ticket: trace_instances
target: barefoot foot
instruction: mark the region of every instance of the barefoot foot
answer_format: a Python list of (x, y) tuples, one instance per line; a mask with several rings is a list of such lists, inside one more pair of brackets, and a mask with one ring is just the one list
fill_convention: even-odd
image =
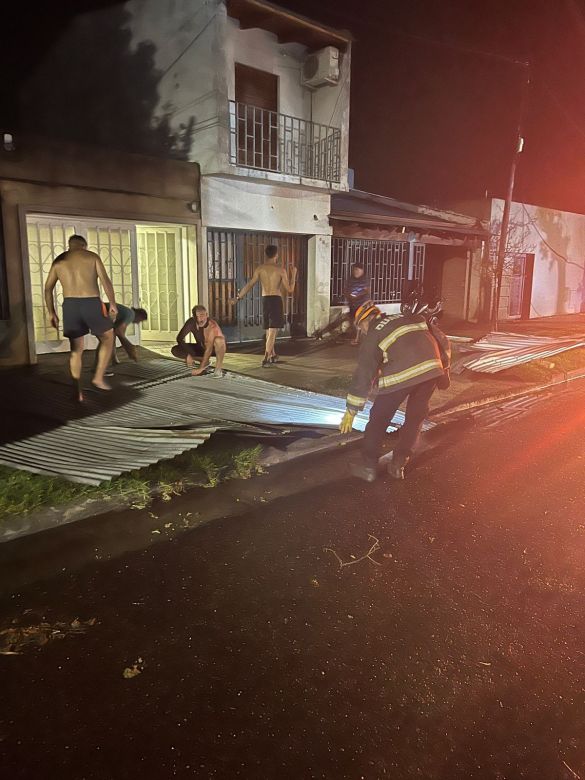
[(98, 389), (102, 390), (103, 391), (109, 391), (112, 389), (111, 387), (108, 383), (103, 380), (102, 381), (98, 381), (94, 380), (92, 380), (92, 384)]

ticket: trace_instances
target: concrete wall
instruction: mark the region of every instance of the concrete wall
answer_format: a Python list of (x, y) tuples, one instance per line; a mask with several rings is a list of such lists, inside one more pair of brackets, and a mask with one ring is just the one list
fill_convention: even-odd
[[(222, 228), (232, 230), (254, 230), (263, 232), (286, 233), (312, 236), (309, 240), (307, 279), (307, 327), (309, 334), (329, 321), (329, 301), (331, 262), (331, 228), (329, 224), (330, 197), (328, 193), (278, 185), (266, 182), (244, 181), (234, 177), (230, 178), (210, 176), (203, 176), (201, 186), (203, 228)], [(207, 280), (201, 278), (200, 290), (207, 290)], [(206, 248), (202, 245), (200, 249), (202, 258), (206, 256)]]
[[(535, 254), (530, 316), (536, 317), (579, 312), (585, 308), (585, 215), (514, 203), (511, 212), (508, 251)], [(503, 209), (503, 201), (494, 199), (492, 206), (492, 228), (497, 237)], [(504, 280), (500, 305), (501, 314), (505, 314), (507, 310), (509, 283), (509, 278)], [(492, 245), (492, 253), (497, 242), (494, 238)], [(509, 277), (508, 267), (505, 275)]]
[(332, 235), (328, 219), (330, 200), (328, 193), (290, 187), (265, 182), (243, 181), (235, 177), (229, 178), (210, 176), (204, 176), (201, 183), (202, 213), (202, 224), (207, 227), (305, 234)]
[(173, 133), (185, 127), (191, 127), (189, 159), (199, 163), (204, 173), (228, 170), (228, 139), (226, 129), (228, 125), (228, 64), (226, 54), (226, 9), (219, 0), (131, 0), (125, 7), (130, 13), (129, 27), (134, 50), (149, 44), (153, 46), (155, 67), (160, 74), (157, 84), (157, 103), (154, 109), (153, 121), (166, 117)]

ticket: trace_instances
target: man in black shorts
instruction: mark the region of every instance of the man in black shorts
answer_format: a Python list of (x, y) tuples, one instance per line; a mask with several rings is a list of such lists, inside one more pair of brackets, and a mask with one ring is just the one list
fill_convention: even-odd
[[(81, 374), (85, 335), (90, 332), (100, 341), (97, 364), (92, 382), (94, 386), (101, 390), (111, 389), (104, 379), (105, 370), (111, 356), (113, 345), (113, 320), (118, 314), (113, 286), (99, 256), (81, 246), (77, 248), (72, 247), (60, 259), (52, 265), (45, 284), (45, 300), (52, 326), (58, 330), (59, 320), (55, 308), (53, 292), (58, 281), (62, 284), (64, 298), (63, 305), (63, 333), (70, 341), (71, 346), (70, 361), (70, 372), (75, 384), (77, 400), (82, 401)], [(101, 301), (98, 280), (100, 281), (109, 301), (109, 316), (105, 304)]]
[[(174, 356), (185, 360), (187, 366), (192, 369), (192, 375), (197, 376), (211, 371), (210, 364), (210, 359), (213, 355), (216, 359), (214, 377), (223, 377), (222, 365), (226, 352), (226, 341), (223, 333), (218, 323), (210, 318), (206, 308), (202, 305), (196, 305), (192, 311), (193, 316), (187, 320), (177, 336), (177, 344), (172, 347), (171, 351)], [(185, 338), (190, 334), (195, 337), (195, 343), (188, 343)], [(198, 368), (192, 368), (196, 359), (200, 361)]]
[(263, 304), (263, 326), (266, 332), (266, 339), (265, 354), (261, 367), (268, 367), (277, 362), (277, 356), (275, 352), (275, 342), (278, 330), (285, 326), (284, 315), (283, 294), (293, 294), (296, 280), (297, 271), (296, 267), (292, 266), (290, 277), (285, 268), (278, 263), (278, 248), (272, 245), (265, 248), (265, 262), (256, 269), (252, 277), (240, 291), (233, 303), (240, 302), (258, 281), (261, 285)]

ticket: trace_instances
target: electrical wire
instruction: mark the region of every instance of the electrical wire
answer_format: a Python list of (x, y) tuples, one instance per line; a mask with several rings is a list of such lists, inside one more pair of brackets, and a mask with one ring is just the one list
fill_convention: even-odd
[(179, 61), (191, 47), (201, 36), (206, 30), (218, 14), (217, 10), (210, 18), (203, 27), (191, 40), (162, 73), (159, 78), (159, 83)]

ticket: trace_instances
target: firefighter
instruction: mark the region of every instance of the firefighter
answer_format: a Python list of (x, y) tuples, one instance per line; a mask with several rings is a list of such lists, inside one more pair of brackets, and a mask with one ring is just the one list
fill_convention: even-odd
[(363, 440), (361, 461), (352, 465), (352, 474), (369, 482), (376, 480), (378, 461), (385, 433), (400, 405), (407, 399), (405, 421), (388, 467), (388, 474), (395, 479), (404, 479), (404, 469), (410, 458), (424, 420), (428, 412), (430, 399), (437, 386), (449, 387), (448, 373), (450, 360), (450, 350), (448, 339), (436, 325), (439, 303), (431, 308), (414, 295), (403, 307), (400, 315), (385, 315), (370, 301), (357, 308), (355, 316), (356, 327), (365, 335), (360, 348), (357, 365), (347, 397), (347, 409), (340, 426), (341, 433), (351, 433), (355, 414), (363, 408), (373, 385), (378, 384), (378, 394), (371, 409)]

